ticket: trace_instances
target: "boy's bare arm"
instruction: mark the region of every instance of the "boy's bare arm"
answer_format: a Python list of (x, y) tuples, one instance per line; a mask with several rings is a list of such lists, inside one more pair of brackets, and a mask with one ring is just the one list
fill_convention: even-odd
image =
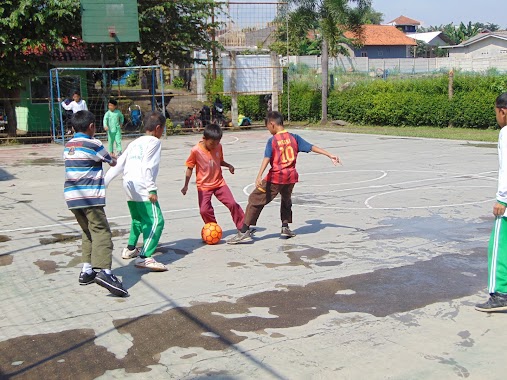
[(330, 158), (332, 161), (334, 165), (341, 164), (339, 157), (332, 154), (325, 150), (314, 145), (313, 147), (312, 145), (312, 152), (313, 152), (324, 155)]
[(262, 182), (262, 176), (264, 172), (270, 161), (270, 158), (268, 157), (264, 157), (263, 162), (262, 160), (261, 166), (258, 173), (256, 180), (256, 186), (259, 187), (261, 186)]
[(183, 187), (181, 190), (182, 194), (185, 196), (188, 190), (188, 186), (191, 176), (192, 176), (193, 168), (191, 168), (187, 167), (185, 175), (185, 182)]
[(235, 169), (234, 166), (228, 163), (223, 160), (221, 162), (221, 166), (227, 167), (232, 175), (233, 174), (234, 174)]

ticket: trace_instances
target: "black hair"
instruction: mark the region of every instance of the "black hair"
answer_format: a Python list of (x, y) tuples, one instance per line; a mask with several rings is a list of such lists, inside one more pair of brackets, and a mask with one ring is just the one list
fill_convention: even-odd
[(284, 120), (283, 116), (280, 112), (276, 111), (269, 111), (266, 116), (265, 120), (265, 124), (266, 126), (269, 122), (273, 122), (278, 125), (283, 126), (283, 122)]
[(109, 103), (115, 106), (117, 106), (117, 104), (118, 104), (116, 100), (112, 99), (111, 100), (110, 98)]
[(502, 108), (507, 109), (507, 92), (504, 92), (496, 98), (495, 104), (496, 108)]
[(222, 140), (221, 139), (223, 135), (223, 132), (219, 125), (215, 124), (210, 124), (205, 127), (203, 134), (204, 139), (218, 140)]
[(153, 131), (156, 129), (157, 125), (159, 125), (163, 128), (165, 127), (166, 123), (166, 118), (161, 112), (157, 111), (152, 111), (148, 113), (147, 113), (144, 119), (145, 130), (148, 131)]
[(89, 111), (85, 110), (81, 110), (73, 114), (71, 120), (71, 124), (75, 131), (76, 132), (83, 132), (83, 133), (87, 131), (89, 126), (95, 122), (95, 118), (94, 114)]
[(76, 90), (74, 92), (73, 90), (73, 95), (77, 95), (81, 96), (81, 95), (80, 91)]

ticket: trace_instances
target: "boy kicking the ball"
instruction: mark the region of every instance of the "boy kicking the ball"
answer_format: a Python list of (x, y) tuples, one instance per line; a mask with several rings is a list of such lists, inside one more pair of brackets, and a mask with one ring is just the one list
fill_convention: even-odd
[[(272, 136), (267, 142), (263, 160), (255, 182), (256, 187), (250, 195), (246, 209), (244, 225), (240, 229), (237, 236), (229, 240), (227, 244), (236, 244), (252, 240), (250, 226), (255, 225), (264, 207), (268, 204), (279, 194), (281, 195), (280, 214), (282, 224), (280, 236), (290, 238), (297, 235), (288, 227), (292, 220), (292, 202), (291, 198), (293, 189), (298, 180), (298, 173), (296, 169), (296, 163), (298, 152), (313, 152), (327, 156), (335, 166), (341, 162), (339, 158), (323, 149), (309, 143), (297, 135), (287, 132), (284, 128), (282, 114), (277, 111), (272, 111), (267, 114), (265, 124)], [(271, 167), (266, 177), (262, 179), (263, 174), (269, 163)]]
[[(105, 178), (106, 187), (117, 175), (123, 173), (123, 185), (127, 198), (127, 202), (132, 220), (130, 234), (127, 247), (122, 250), (122, 259), (136, 258), (135, 263), (136, 268), (145, 268), (154, 271), (166, 271), (168, 267), (158, 262), (151, 256), (155, 253), (164, 225), (164, 219), (158, 201), (156, 179), (158, 174), (161, 154), (161, 144), (160, 139), (164, 131), (166, 119), (160, 112), (155, 111), (146, 115), (145, 120), (146, 134), (131, 142), (118, 160), (117, 165), (108, 171)], [(136, 247), (139, 237), (143, 232), (143, 245), (142, 250)]]
[(194, 167), (196, 168), (196, 180), (198, 195), (200, 214), (205, 224), (212, 222), (216, 223), (214, 211), (211, 201), (213, 195), (228, 208), (239, 233), (239, 229), (243, 226), (244, 218), (244, 213), (242, 208), (235, 200), (222, 175), (222, 166), (227, 167), (232, 175), (234, 172), (234, 167), (230, 164), (224, 161), (222, 146), (220, 143), (223, 133), (220, 127), (215, 124), (210, 124), (205, 127), (202, 140), (197, 143), (191, 150), (190, 154), (186, 162), (186, 172), (184, 185), (181, 191), (184, 196), (188, 190), (188, 186)]

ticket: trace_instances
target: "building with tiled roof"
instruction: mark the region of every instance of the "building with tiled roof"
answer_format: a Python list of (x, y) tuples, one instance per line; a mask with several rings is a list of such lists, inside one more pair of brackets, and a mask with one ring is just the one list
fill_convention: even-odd
[(458, 58), (484, 58), (507, 57), (507, 30), (502, 30), (500, 31), (479, 33), (475, 36), (457, 45), (451, 46), (441, 46), (441, 48), (449, 49), (449, 57)]
[(418, 26), (422, 24), (418, 21), (402, 15), (387, 23), (389, 25), (395, 26), (396, 27), (400, 30), (405, 33), (416, 33), (417, 29), (417, 25)]
[(408, 37), (394, 26), (384, 25), (362, 25), (362, 32), (359, 36), (354, 33), (349, 31), (344, 34), (346, 38), (353, 40), (357, 46), (352, 46), (355, 57), (384, 58), (404, 58), (411, 57), (411, 48), (417, 45), (416, 41), (412, 38)]

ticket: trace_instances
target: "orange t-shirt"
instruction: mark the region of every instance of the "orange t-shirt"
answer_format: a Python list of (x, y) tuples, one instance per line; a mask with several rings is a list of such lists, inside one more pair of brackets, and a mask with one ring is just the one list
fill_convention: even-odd
[(222, 145), (218, 144), (216, 148), (209, 152), (203, 145), (202, 140), (191, 149), (190, 155), (186, 161), (186, 166), (189, 168), (196, 168), (196, 182), (198, 190), (206, 191), (216, 189), (225, 185), (225, 181), (222, 174), (221, 162), (223, 161), (223, 156)]

